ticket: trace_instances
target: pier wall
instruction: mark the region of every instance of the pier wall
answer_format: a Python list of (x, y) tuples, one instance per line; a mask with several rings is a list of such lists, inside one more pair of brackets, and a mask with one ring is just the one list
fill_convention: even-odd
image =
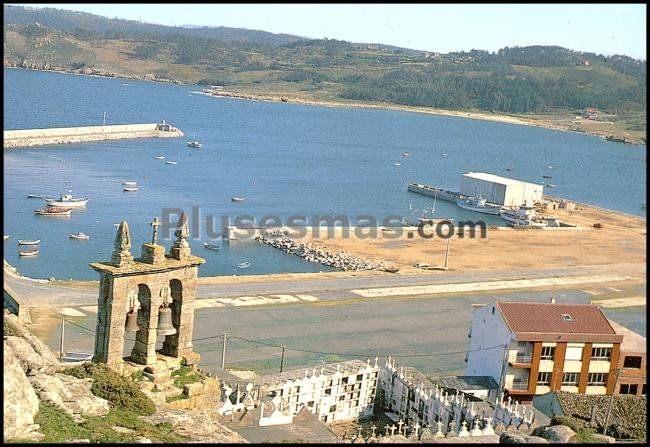
[(31, 323), (31, 320), (28, 306), (22, 302), (22, 300), (18, 298), (16, 293), (8, 286), (5, 284), (3, 288), (4, 296), (4, 309), (6, 309), (10, 312), (16, 315), (20, 320)]
[(137, 124), (94, 126), (16, 130), (7, 130), (3, 131), (3, 148), (12, 148), (71, 143), (78, 143), (117, 139), (163, 137), (183, 137), (183, 132), (172, 126), (166, 126), (170, 130), (160, 130), (160, 125), (156, 123), (149, 124)]

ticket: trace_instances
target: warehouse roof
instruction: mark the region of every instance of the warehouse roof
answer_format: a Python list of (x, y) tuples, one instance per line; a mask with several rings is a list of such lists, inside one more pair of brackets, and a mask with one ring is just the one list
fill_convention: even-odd
[(494, 174), (479, 172), (470, 172), (461, 174), (465, 177), (468, 177), (491, 182), (499, 184), (508, 185), (520, 184), (525, 183), (537, 186), (542, 187), (542, 185), (503, 177)]

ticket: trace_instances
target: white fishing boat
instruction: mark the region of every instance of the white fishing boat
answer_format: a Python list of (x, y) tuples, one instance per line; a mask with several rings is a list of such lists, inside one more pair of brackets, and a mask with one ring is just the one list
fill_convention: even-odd
[(123, 191), (128, 192), (137, 192), (139, 188), (135, 186), (130, 186), (128, 187), (122, 187)]
[(47, 208), (43, 209), (35, 209), (34, 211), (37, 215), (52, 216), (71, 216), (71, 208), (64, 208), (56, 207), (52, 206), (52, 207), (48, 206)]
[(89, 199), (87, 198), (76, 198), (71, 195), (70, 191), (66, 194), (62, 194), (59, 199), (51, 199), (47, 198), (46, 201), (48, 207), (63, 207), (67, 208), (78, 207), (85, 207)]
[(40, 243), (40, 239), (36, 240), (18, 240), (18, 245), (37, 245)]
[(497, 204), (487, 203), (486, 199), (481, 197), (473, 197), (475, 196), (462, 199), (457, 199), (456, 204), (460, 207), (464, 209), (481, 213), (494, 215), (498, 215), (503, 208), (502, 206)]
[(238, 264), (237, 265), (238, 268), (243, 269), (249, 268), (251, 266), (251, 262), (249, 261), (245, 261)]
[(402, 164), (400, 162), (396, 162), (395, 161), (394, 166), (399, 166)]
[(239, 197), (231, 197), (231, 201), (234, 202), (243, 202), (245, 199), (246, 198), (241, 196)]
[(165, 161), (165, 164), (172, 165), (176, 165), (177, 163), (177, 161)]
[(39, 249), (38, 248), (34, 248), (36, 249), (24, 250), (19, 251), (19, 255), (22, 256), (34, 256), (38, 255), (39, 251)]
[(68, 236), (70, 236), (70, 238), (80, 240), (85, 240), (89, 239), (90, 236), (82, 232), (78, 232), (76, 233), (72, 233)]
[(123, 181), (122, 184), (124, 186), (137, 186), (137, 182), (133, 181)]
[(402, 156), (406, 157), (410, 157), (412, 154), (409, 152), (404, 152), (403, 151)]
[(43, 196), (38, 194), (27, 194), (27, 198), (43, 198)]
[(202, 144), (200, 142), (196, 141), (189, 141), (185, 143), (188, 145), (186, 146), (194, 148), (198, 148), (202, 147)]
[(547, 226), (547, 222), (536, 217), (536, 210), (532, 207), (522, 207), (515, 209), (505, 209), (499, 212), (499, 216), (515, 226), (524, 227), (543, 227)]
[(221, 247), (219, 245), (211, 244), (213, 243), (204, 242), (203, 245), (206, 249), (215, 250), (219, 250)]
[(552, 184), (547, 184), (546, 186), (549, 188), (554, 188), (558, 185)]
[(160, 160), (164, 160), (165, 158), (164, 156), (158, 155), (160, 156), (156, 156), (155, 159)]

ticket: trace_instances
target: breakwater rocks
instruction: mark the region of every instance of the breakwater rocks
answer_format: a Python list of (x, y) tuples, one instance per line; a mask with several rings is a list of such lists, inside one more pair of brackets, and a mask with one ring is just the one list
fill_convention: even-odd
[(375, 263), (362, 259), (358, 258), (342, 252), (333, 253), (318, 247), (312, 244), (299, 242), (295, 241), (288, 236), (276, 233), (271, 233), (266, 235), (262, 235), (255, 237), (256, 241), (267, 244), (291, 254), (297, 255), (308, 261), (330, 266), (345, 271), (374, 270), (388, 270), (382, 263)]

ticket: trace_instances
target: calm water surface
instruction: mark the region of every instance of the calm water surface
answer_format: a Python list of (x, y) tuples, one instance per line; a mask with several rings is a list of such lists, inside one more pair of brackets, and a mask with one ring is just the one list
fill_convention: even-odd
[[(344, 214), (353, 221), (357, 216), (371, 215), (380, 220), (392, 214), (415, 219), (434, 204), (432, 199), (406, 191), (406, 185), (414, 180), (457, 190), (462, 171), (483, 171), (541, 184), (543, 175), (552, 175), (552, 194), (645, 217), (645, 147), (616, 144), (588, 135), (468, 119), (393, 111), (333, 108), (206, 97), (198, 86), (182, 86), (12, 69), (4, 69), (4, 130), (13, 129), (100, 125), (105, 111), (107, 124), (148, 123), (166, 120), (184, 130), (184, 138), (124, 140), (4, 151), (4, 233), (12, 237), (5, 242), (4, 257), (25, 275), (39, 277), (98, 279), (87, 263), (110, 258), (117, 222), (127, 220), (131, 229), (133, 253), (139, 257), (141, 244), (151, 239), (150, 221), (166, 208), (184, 209), (190, 216), (194, 206), (200, 208), (199, 236), (191, 241), (194, 253), (208, 259), (200, 270), (200, 276), (329, 270), (248, 240), (223, 244), (220, 251), (205, 250), (200, 243), (209, 240), (204, 217), (213, 215), (218, 227), (223, 217), (276, 215), (285, 220), (292, 215)], [(43, 206), (43, 200), (25, 198), (31, 193), (55, 196), (67, 190), (91, 198), (86, 209), (66, 218), (48, 218), (35, 215), (32, 210)], [(502, 224), (501, 219), (473, 213), (441, 200), (436, 204), (435, 216)], [(38, 258), (19, 258), (16, 240), (40, 238), (42, 242)], [(121, 181), (138, 181), (138, 193), (123, 193)], [(88, 241), (71, 240), (68, 234), (79, 230), (92, 236)], [(187, 139), (204, 143), (200, 150), (186, 148)], [(236, 264), (247, 259), (253, 263), (248, 270), (237, 269)], [(154, 158), (157, 154), (179, 163), (171, 166)], [(246, 196), (243, 203), (230, 202), (232, 196)], [(400, 155), (407, 151), (413, 154), (407, 158)], [(161, 241), (169, 247), (170, 239)]]

